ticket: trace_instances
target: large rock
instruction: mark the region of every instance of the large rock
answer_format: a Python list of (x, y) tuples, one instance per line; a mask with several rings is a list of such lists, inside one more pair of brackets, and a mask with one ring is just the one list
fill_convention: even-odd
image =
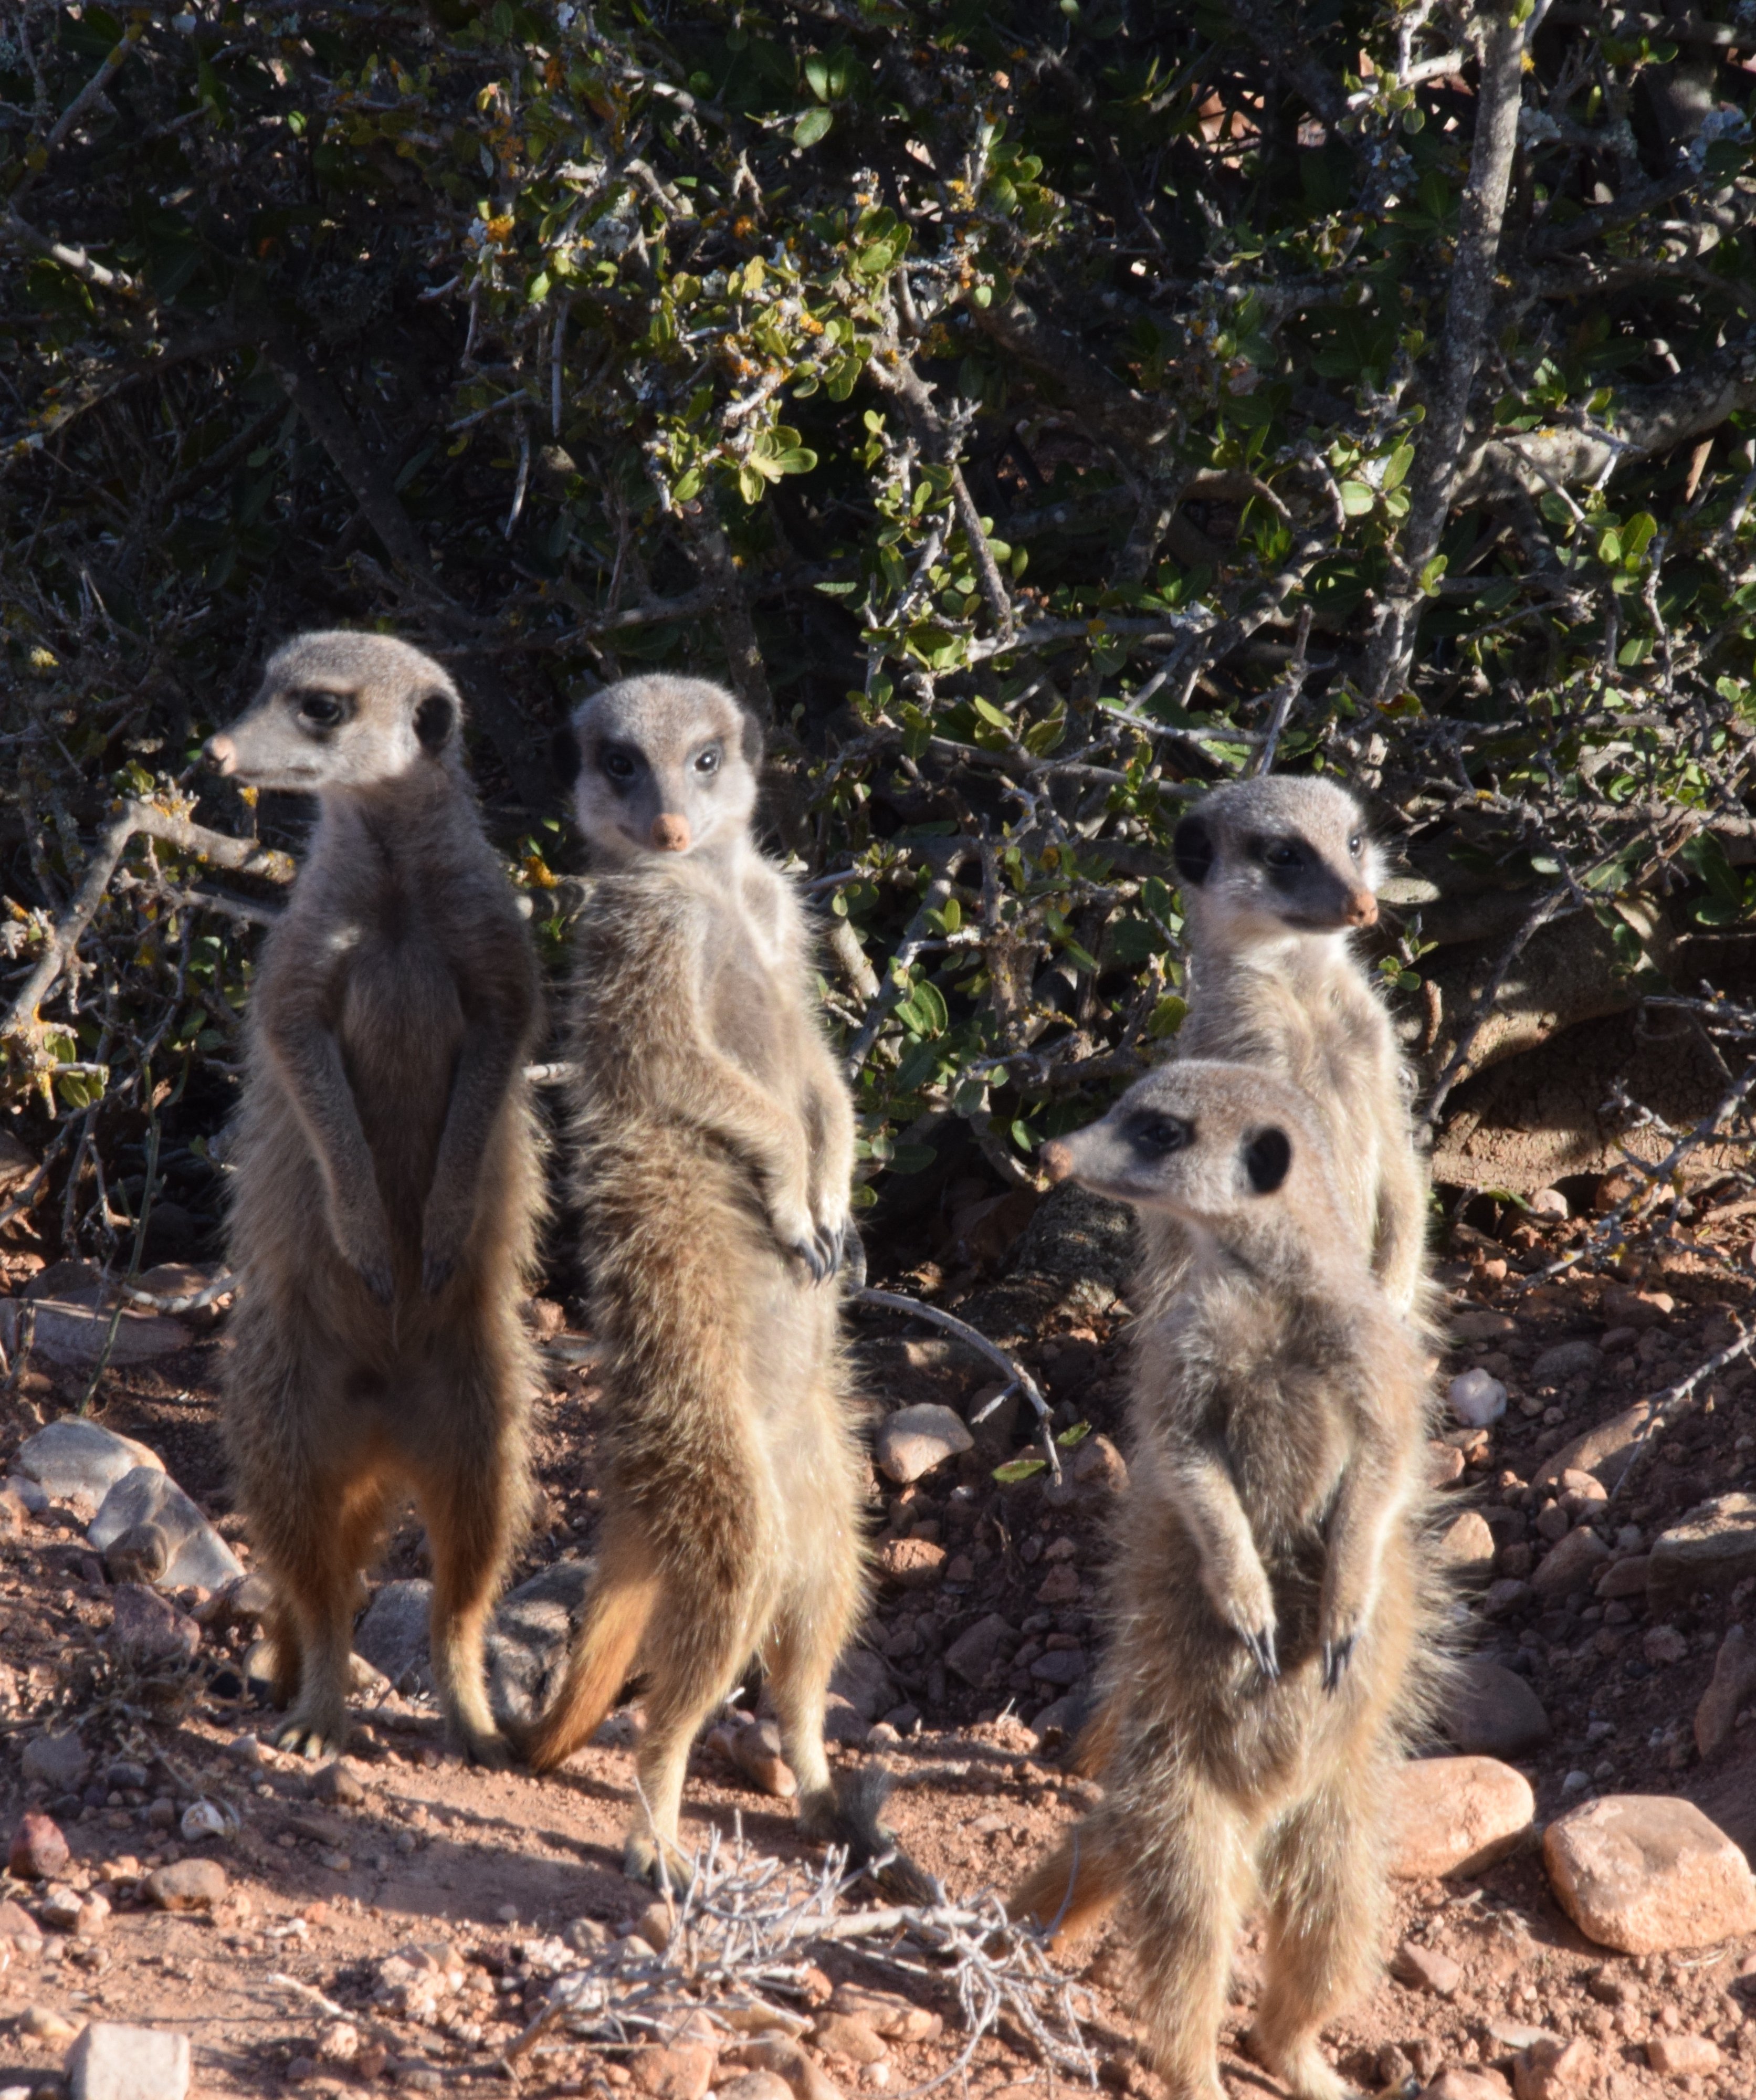
[(1696, 1707), (1693, 1729), (1698, 1750), (1704, 1760), (1721, 1750), (1732, 1740), (1737, 1713), (1756, 1692), (1756, 1644), (1749, 1640), (1741, 1624), (1729, 1627), (1718, 1650), (1713, 1680)]
[(1692, 1803), (1673, 1797), (1623, 1795), (1602, 1797), (1565, 1814), (1547, 1827), (1543, 1844), (1545, 1863), (1558, 1899), (1585, 1936), (1625, 1954), (1644, 1954), (1714, 1945), (1735, 1935), (1756, 1930), (1756, 1882), (1742, 1851)]
[(1401, 1878), (1422, 1881), (1455, 1874), (1480, 1874), (1516, 1849), (1530, 1829), (1536, 1813), (1533, 1792), (1524, 1776), (1502, 1762), (1483, 1756), (1462, 1756), (1415, 1760), (1402, 1767), (1395, 1778), (1393, 1873)]
[(1485, 1658), (1472, 1657), (1458, 1665), (1441, 1706), (1440, 1725), (1458, 1750), (1467, 1755), (1512, 1758), (1538, 1747), (1550, 1739), (1550, 1722), (1534, 1691), (1523, 1677)]
[(227, 1885), (226, 1871), (218, 1860), (195, 1856), (160, 1868), (146, 1876), (141, 1891), (152, 1907), (168, 1912), (210, 1911), (224, 1899)]
[(116, 1483), (138, 1467), (164, 1471), (162, 1462), (148, 1447), (83, 1419), (68, 1417), (51, 1423), (21, 1444), (13, 1464), (27, 1479), (38, 1482), (50, 1497), (61, 1501), (82, 1493), (99, 1505)]
[(243, 1576), (243, 1565), (191, 1498), (156, 1463), (139, 1466), (117, 1480), (106, 1495), (87, 1533), (95, 1548), (105, 1554), (126, 1536), (154, 1528), (163, 1535), (169, 1560), (157, 1580), (167, 1588), (195, 1586), (214, 1590)]
[(197, 1622), (153, 1590), (137, 1583), (123, 1583), (115, 1589), (110, 1643), (113, 1651), (139, 1665), (192, 1661), (201, 1643), (201, 1630)]
[[(81, 1291), (76, 1298), (33, 1299), (32, 1355), (64, 1369), (87, 1369), (101, 1359), (108, 1346), (109, 1363), (120, 1368), (150, 1361), (189, 1348), (194, 1338), (188, 1329), (169, 1317), (138, 1309), (124, 1309), (112, 1335), (113, 1306), (99, 1286)], [(0, 1299), (0, 1342), (11, 1355), (22, 1330), (24, 1308), (21, 1300)]]
[(1723, 1592), (1756, 1573), (1756, 1494), (1734, 1492), (1701, 1504), (1653, 1542), (1648, 1562), (1648, 1594), (1656, 1602), (1685, 1596), (1697, 1589)]
[(874, 1720), (898, 1705), (901, 1692), (880, 1657), (869, 1648), (857, 1646), (845, 1652), (830, 1680), (824, 1733), (831, 1742), (861, 1743)]
[(875, 1457), (879, 1467), (892, 1480), (906, 1486), (947, 1460), (973, 1448), (974, 1439), (960, 1416), (948, 1407), (931, 1402), (898, 1409), (880, 1423), (875, 1440)]
[(410, 1693), (426, 1688), (430, 1681), (430, 1638), (432, 1584), (423, 1578), (389, 1582), (379, 1588), (355, 1631), (354, 1648), (399, 1691)]
[(191, 2078), (191, 2045), (188, 2036), (170, 2030), (95, 2020), (86, 2027), (73, 2045), (66, 2062), (73, 2100), (184, 2100)]
[(590, 1581), (593, 1564), (589, 1560), (560, 1560), (506, 1595), (499, 1604), (486, 1645), (490, 1704), (497, 1717), (526, 1720), (544, 1707), (552, 1679), (567, 1656)]
[(1538, 1565), (1530, 1579), (1534, 1589), (1542, 1594), (1559, 1596), (1593, 1586), (1611, 1559), (1609, 1549), (1588, 1525), (1579, 1525), (1557, 1542)]

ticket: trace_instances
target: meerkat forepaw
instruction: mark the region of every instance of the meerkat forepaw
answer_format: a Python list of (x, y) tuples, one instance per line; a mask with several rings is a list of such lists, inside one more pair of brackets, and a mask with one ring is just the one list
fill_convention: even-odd
[(429, 1249), (423, 1251), (421, 1274), (421, 1290), (427, 1297), (437, 1296), (449, 1281), (457, 1268), (457, 1260), (454, 1255)]
[(1352, 1659), (1357, 1636), (1350, 1632), (1333, 1640), (1325, 1639), (1321, 1643), (1321, 1681), (1325, 1690), (1332, 1692), (1338, 1688)]
[(1278, 1680), (1280, 1670), (1276, 1649), (1276, 1630), (1272, 1623), (1255, 1630), (1241, 1630), (1241, 1638), (1246, 1650), (1261, 1675), (1269, 1681)]
[(659, 1840), (648, 1833), (631, 1833), (624, 1842), (623, 1870), (626, 1877), (655, 1888), (662, 1895), (682, 1894), (694, 1878), (692, 1865), (674, 1845)]

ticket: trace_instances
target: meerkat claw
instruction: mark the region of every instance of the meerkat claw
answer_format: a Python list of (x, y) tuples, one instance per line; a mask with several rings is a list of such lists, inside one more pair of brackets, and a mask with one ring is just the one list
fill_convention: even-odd
[(1242, 1635), (1245, 1646), (1256, 1667), (1264, 1677), (1271, 1681), (1278, 1680), (1280, 1671), (1276, 1652), (1274, 1628), (1268, 1626)]
[(1332, 1692), (1336, 1690), (1351, 1661), (1355, 1636), (1349, 1635), (1335, 1642), (1325, 1641), (1321, 1645), (1321, 1679), (1325, 1690)]
[(454, 1257), (427, 1252), (422, 1258), (421, 1286), (424, 1295), (431, 1297), (438, 1295), (449, 1281), (456, 1268), (456, 1262)]

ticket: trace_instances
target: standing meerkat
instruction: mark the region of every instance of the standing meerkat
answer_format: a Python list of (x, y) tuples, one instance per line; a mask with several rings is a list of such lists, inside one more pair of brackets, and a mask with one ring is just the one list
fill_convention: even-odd
[(1268, 777), (1225, 784), (1205, 796), (1176, 827), (1172, 854), (1183, 885), (1192, 975), (1190, 1010), (1178, 1037), (1177, 1056), (1261, 1065), (1299, 1088), (1321, 1116), (1343, 1213), (1369, 1251), (1372, 1267), (1395, 1307), (1424, 1323), (1427, 1319), (1427, 1175), (1415, 1145), (1405, 1071), (1381, 994), (1349, 951), (1351, 934), (1375, 923), (1381, 861), (1353, 795), (1330, 779)]
[(1131, 1911), (1154, 2062), (1176, 2100), (1221, 2100), (1216, 2046), (1235, 1936), (1254, 1893), (1268, 1908), (1266, 1978), (1251, 2045), (1302, 2100), (1336, 2100), (1349, 2089), (1318, 2051), (1317, 2030), (1372, 1977), (1377, 1961), (1391, 1776), (1423, 1711), (1437, 1616), (1418, 1536), (1429, 1387), (1419, 1338), (1372, 1276), (1332, 1182), (1318, 1120), (1299, 1094), (1260, 1068), (1176, 1061), (1136, 1084), (1100, 1123), (1045, 1149), (1051, 1172), (1178, 1224), (1185, 1251), (1178, 1290), (1136, 1328), (1130, 1410), (1134, 1437), (1127, 1516), (1112, 1571), (1099, 1753), (1106, 1798), (1013, 1896), (1012, 1912), (1072, 1935), (1121, 1896)]
[(230, 1257), (242, 1283), (226, 1369), (225, 1428), (240, 1503), (276, 1595), (270, 1621), (280, 1704), (297, 1699), (276, 1740), (315, 1758), (342, 1745), (357, 1573), (374, 1546), (393, 1485), (413, 1485), (427, 1525), (433, 1566), (431, 1658), (448, 1724), (470, 1757), (495, 1767), (510, 1759), (488, 1709), (483, 1673), (484, 1628), (527, 1502), (525, 1422), (533, 1365), (518, 1304), (527, 1288), (542, 1195), (538, 1140), (521, 1072), (539, 1016), (539, 977), (514, 895), (485, 837), (461, 762), (460, 698), (445, 671), (414, 648), (385, 637), (329, 632), (298, 638), (274, 655), (249, 710), (207, 747), (218, 770), (248, 785), (316, 794), (320, 818), (287, 910), (267, 938), (249, 1012), (246, 1083), (229, 1220)]
[(827, 1681), (864, 1608), (863, 1471), (832, 1286), (848, 1223), (854, 1127), (850, 1098), (817, 1019), (807, 925), (794, 890), (752, 836), (761, 738), (756, 721), (720, 686), (690, 678), (648, 675), (603, 690), (580, 706), (558, 749), (599, 876), (580, 928), (572, 1012), (574, 1177), (595, 1330), (605, 1345), (605, 1508), (593, 1582), (561, 1691), (523, 1740), (537, 1770), (554, 1768), (591, 1736), (637, 1669), (646, 1679), (645, 1732), (637, 1759), (642, 1807), (626, 1838), (626, 1871), (664, 1882), (681, 1867), (677, 1821), (688, 1751), (699, 1727), (760, 1653), (801, 1793), (801, 1822), (809, 1834), (876, 1840), (840, 1820), (823, 1740)]

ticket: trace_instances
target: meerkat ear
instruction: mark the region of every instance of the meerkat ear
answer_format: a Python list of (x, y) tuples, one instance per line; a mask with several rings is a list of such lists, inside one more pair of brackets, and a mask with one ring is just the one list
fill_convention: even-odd
[(1241, 1156), (1252, 1189), (1259, 1196), (1275, 1193), (1283, 1184), (1291, 1163), (1291, 1145), (1284, 1131), (1273, 1126), (1257, 1132), (1245, 1142)]
[(740, 739), (741, 752), (745, 764), (752, 773), (759, 771), (762, 759), (765, 740), (763, 726), (752, 710), (745, 708), (741, 709), (743, 719)]
[(582, 755), (577, 734), (570, 721), (556, 729), (551, 738), (551, 759), (563, 789), (571, 790), (576, 783), (582, 767)]
[(1186, 884), (1199, 888), (1211, 871), (1216, 856), (1215, 841), (1204, 820), (1197, 815), (1189, 815), (1180, 822), (1173, 837), (1172, 857), (1178, 872)]
[(449, 695), (441, 691), (430, 691), (423, 696), (416, 707), (413, 721), (416, 735), (423, 749), (435, 757), (443, 748), (452, 734), (456, 721), (456, 708)]

